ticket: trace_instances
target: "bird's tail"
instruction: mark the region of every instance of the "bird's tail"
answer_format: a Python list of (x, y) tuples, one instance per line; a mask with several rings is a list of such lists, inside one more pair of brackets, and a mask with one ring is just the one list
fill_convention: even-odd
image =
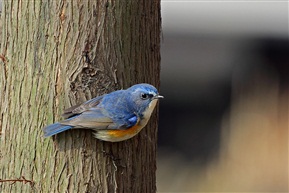
[(65, 125), (63, 125), (59, 123), (56, 123), (49, 125), (43, 128), (44, 134), (45, 139), (47, 137), (49, 137), (62, 132), (70, 129), (74, 127), (73, 126)]

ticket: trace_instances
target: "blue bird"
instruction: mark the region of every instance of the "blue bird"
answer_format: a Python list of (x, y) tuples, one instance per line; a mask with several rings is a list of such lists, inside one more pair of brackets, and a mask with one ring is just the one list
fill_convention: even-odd
[(143, 84), (136, 84), (125, 90), (118, 90), (92, 99), (87, 101), (82, 104), (71, 107), (65, 110), (63, 116), (65, 120), (49, 125), (43, 128), (44, 133), (44, 137), (48, 137), (70, 129), (91, 129), (95, 131), (94, 136), (98, 139), (111, 142), (119, 142), (131, 138), (141, 131), (148, 122), (159, 98), (164, 98), (158, 92), (156, 88), (149, 84), (141, 83)]

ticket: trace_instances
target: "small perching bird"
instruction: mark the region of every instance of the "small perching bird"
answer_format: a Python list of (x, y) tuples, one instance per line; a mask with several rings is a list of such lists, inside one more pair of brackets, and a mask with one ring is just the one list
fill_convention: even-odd
[(91, 129), (95, 131), (94, 136), (98, 139), (105, 141), (116, 142), (122, 141), (131, 138), (141, 131), (148, 122), (159, 98), (164, 98), (158, 92), (156, 88), (149, 84), (141, 83), (143, 84), (137, 84), (125, 90), (119, 90), (94, 98), (83, 103), (83, 104), (71, 107), (65, 110), (63, 116), (65, 120), (49, 125), (43, 128), (44, 133), (44, 137), (48, 137), (70, 129)]

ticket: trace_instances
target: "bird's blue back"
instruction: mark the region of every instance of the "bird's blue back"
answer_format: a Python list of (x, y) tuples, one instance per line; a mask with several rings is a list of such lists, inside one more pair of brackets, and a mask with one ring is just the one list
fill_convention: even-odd
[(101, 109), (103, 109), (103, 113), (110, 118), (116, 123), (119, 125), (124, 125), (127, 127), (133, 126), (134, 125), (131, 125), (136, 123), (136, 121), (132, 122), (130, 120), (131, 118), (136, 116), (134, 113), (135, 105), (130, 99), (129, 92), (126, 90), (119, 90), (106, 95), (105, 95), (97, 107)]

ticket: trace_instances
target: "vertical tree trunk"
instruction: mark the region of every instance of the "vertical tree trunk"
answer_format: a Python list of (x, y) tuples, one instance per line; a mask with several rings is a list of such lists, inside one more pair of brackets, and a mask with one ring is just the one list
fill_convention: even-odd
[(116, 143), (103, 142), (93, 138), (91, 131), (75, 130), (62, 133), (53, 138), (44, 139), (41, 127), (59, 120), (63, 109), (99, 95), (118, 89), (125, 88), (136, 83), (147, 82), (159, 87), (160, 59), (160, 0), (150, 1), (144, 0), (122, 1), (117, 0), (97, 1), (64, 1), (47, 1), (43, 0), (15, 1), (6, 0), (3, 5), (2, 20), (3, 27), (2, 36), (0, 68), (0, 114), (1, 144), (0, 179), (4, 180), (20, 178), (33, 181), (34, 185), (22, 183), (17, 181), (13, 184), (6, 182), (0, 182), (0, 192), (142, 192), (155, 192), (156, 149), (157, 115), (153, 116), (147, 127), (137, 136), (127, 141)]

